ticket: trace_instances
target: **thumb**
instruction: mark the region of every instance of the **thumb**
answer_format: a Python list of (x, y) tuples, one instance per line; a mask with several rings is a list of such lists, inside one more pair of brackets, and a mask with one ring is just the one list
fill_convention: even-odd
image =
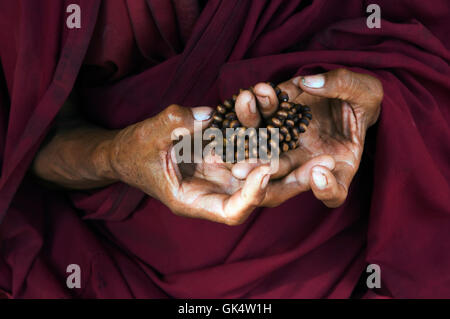
[(212, 119), (213, 109), (209, 107), (205, 106), (191, 108), (179, 106), (180, 105), (173, 104), (168, 107), (157, 116), (158, 118), (159, 125), (151, 128), (153, 131), (157, 127), (163, 140), (170, 142), (173, 138), (182, 136), (192, 134), (196, 131), (200, 131), (208, 127)]
[(378, 105), (381, 101), (383, 96), (383, 89), (380, 81), (374, 77), (364, 74), (352, 72), (346, 69), (340, 68), (326, 73), (301, 77), (303, 78), (299, 82), (299, 87), (305, 91), (313, 95), (343, 100), (355, 105), (366, 106)]

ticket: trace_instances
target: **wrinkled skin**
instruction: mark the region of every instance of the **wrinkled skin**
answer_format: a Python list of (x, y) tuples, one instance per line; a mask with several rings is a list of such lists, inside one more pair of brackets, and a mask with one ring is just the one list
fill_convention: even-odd
[[(100, 146), (97, 164), (108, 179), (122, 181), (138, 188), (163, 202), (176, 214), (188, 217), (201, 218), (230, 225), (237, 225), (243, 222), (257, 206), (274, 207), (302, 192), (312, 190), (316, 197), (329, 207), (337, 207), (345, 201), (348, 188), (359, 166), (367, 128), (377, 121), (383, 96), (383, 91), (380, 81), (371, 76), (338, 69), (316, 77), (294, 78), (278, 86), (288, 93), (291, 101), (310, 106), (313, 118), (306, 132), (300, 137), (301, 147), (281, 155), (279, 168), (276, 172), (267, 165), (243, 163), (227, 164), (211, 155), (212, 163), (203, 162), (194, 166), (178, 165), (174, 162), (173, 143), (170, 137), (174, 128), (185, 127), (193, 134), (195, 113), (199, 113), (203, 119), (203, 129), (210, 125), (212, 109), (204, 107), (191, 109), (172, 105), (156, 116), (126, 128)], [(247, 127), (258, 127), (262, 117), (267, 118), (277, 110), (278, 102), (274, 91), (269, 84), (260, 83), (254, 86), (253, 93), (246, 91), (241, 92), (236, 101), (236, 110), (239, 120)], [(309, 80), (323, 80), (323, 86), (319, 88), (308, 87)]]

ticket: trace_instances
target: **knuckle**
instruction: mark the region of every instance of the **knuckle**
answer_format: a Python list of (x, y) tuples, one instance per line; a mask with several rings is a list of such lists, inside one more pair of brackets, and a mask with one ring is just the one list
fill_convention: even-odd
[(340, 98), (344, 100), (352, 99), (354, 101), (359, 101), (364, 104), (378, 106), (381, 102), (383, 98), (383, 87), (381, 81), (375, 77), (367, 74), (358, 74), (343, 68), (336, 71), (336, 85), (339, 92), (340, 90)]
[(257, 83), (254, 87), (254, 91), (259, 93), (261, 91), (266, 91), (266, 89), (268, 85), (269, 84), (267, 84), (263, 82), (261, 82)]
[(344, 100), (348, 99), (352, 97), (358, 92), (359, 84), (356, 78), (352, 74), (349, 70), (342, 68), (336, 70), (335, 75), (335, 87), (340, 96), (338, 97)]
[(139, 123), (135, 125), (133, 132), (133, 137), (138, 141), (145, 141), (147, 138), (147, 129), (145, 123)]
[(373, 84), (371, 85), (374, 98), (375, 102), (379, 105), (382, 101), (384, 96), (384, 92), (382, 83), (381, 82), (378, 78), (372, 77), (372, 80)]
[(179, 105), (175, 104), (173, 104), (169, 105), (165, 110), (165, 112), (168, 116), (168, 114), (175, 114), (179, 113), (179, 112), (181, 108)]
[(170, 104), (163, 112), (162, 121), (167, 125), (178, 125), (183, 123), (183, 121), (185, 114), (185, 109), (182, 107), (176, 104)]
[(337, 78), (342, 78), (342, 79), (346, 78), (345, 79), (349, 77), (350, 75), (350, 71), (344, 68), (339, 68), (335, 70), (335, 74)]

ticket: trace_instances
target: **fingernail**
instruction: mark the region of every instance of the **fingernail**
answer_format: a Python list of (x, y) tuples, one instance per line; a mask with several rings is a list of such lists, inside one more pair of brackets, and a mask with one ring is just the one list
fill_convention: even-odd
[(192, 108), (192, 111), (194, 119), (200, 121), (205, 121), (210, 119), (212, 115), (213, 110), (209, 107), (194, 107), (196, 108)]
[(327, 184), (327, 180), (325, 176), (319, 169), (313, 168), (312, 175), (313, 180), (315, 185), (321, 190), (326, 188)]
[(302, 79), (302, 81), (303, 85), (304, 85), (311, 88), (321, 88), (324, 86), (325, 82), (325, 78), (323, 75), (319, 74), (320, 75), (304, 76)]
[(265, 189), (267, 186), (270, 179), (270, 174), (266, 175), (265, 175), (262, 180), (261, 185), (261, 189)]

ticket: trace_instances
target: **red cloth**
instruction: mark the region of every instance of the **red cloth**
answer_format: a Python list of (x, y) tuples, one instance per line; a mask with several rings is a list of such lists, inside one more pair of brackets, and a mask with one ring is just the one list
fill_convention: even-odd
[[(126, 1), (129, 17), (113, 22), (126, 27), (118, 28), (101, 43), (88, 45), (93, 33), (101, 2), (93, 0), (66, 1), (0, 0), (0, 54), (4, 84), (0, 84), (0, 152), (2, 163), (0, 186), (0, 288), (15, 297), (157, 297), (342, 298), (350, 296), (366, 264), (375, 263), (381, 266), (382, 289), (367, 292), (366, 297), (450, 297), (450, 225), (449, 172), (450, 139), (449, 120), (450, 86), (448, 17), (450, 13), (447, 1), (377, 1), (382, 9), (382, 29), (367, 29), (365, 16), (366, 1), (265, 1), (209, 0), (192, 29), (179, 22), (176, 8), (159, 7), (158, 1)], [(175, 216), (161, 203), (124, 184), (118, 183), (100, 190), (81, 192), (57, 192), (40, 187), (25, 173), (55, 115), (71, 90), (79, 71), (83, 110), (91, 121), (109, 128), (120, 128), (152, 115), (171, 103), (186, 105), (213, 105), (240, 89), (264, 80), (282, 81), (296, 74), (322, 72), (340, 66), (375, 75), (384, 83), (385, 95), (379, 122), (369, 133), (364, 157), (345, 204), (338, 209), (327, 209), (309, 193), (302, 194), (279, 207), (255, 211), (244, 225), (233, 227)], [(64, 28), (65, 7), (74, 1), (82, 6), (83, 26), (79, 31)], [(82, 288), (70, 290), (66, 287), (66, 266), (73, 263), (81, 265)], [(102, 66), (103, 85), (95, 86), (82, 80), (95, 73), (88, 65)], [(131, 45), (103, 51), (110, 63), (99, 54), (118, 38)], [(108, 17), (107, 10), (101, 9), (99, 21)], [(159, 31), (145, 29), (153, 22)], [(146, 9), (133, 11), (131, 3)], [(151, 12), (152, 22), (142, 18)]]

